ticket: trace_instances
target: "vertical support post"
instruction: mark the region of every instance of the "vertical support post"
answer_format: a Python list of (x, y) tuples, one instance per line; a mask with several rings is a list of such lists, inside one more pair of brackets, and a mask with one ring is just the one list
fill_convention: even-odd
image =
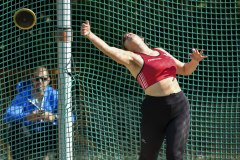
[(58, 45), (58, 72), (59, 70), (58, 79), (58, 108), (59, 117), (58, 121), (59, 125), (58, 129), (59, 133), (59, 159), (64, 160), (73, 160), (73, 133), (72, 110), (72, 100), (71, 89), (72, 85), (71, 74), (71, 42), (72, 38), (71, 21), (71, 7), (70, 0), (57, 0), (57, 26), (58, 30), (57, 31), (56, 38)]

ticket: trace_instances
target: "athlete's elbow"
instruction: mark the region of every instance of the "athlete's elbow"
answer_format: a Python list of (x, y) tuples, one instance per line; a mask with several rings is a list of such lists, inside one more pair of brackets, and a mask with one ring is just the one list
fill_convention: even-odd
[(185, 72), (184, 74), (185, 76), (189, 76), (192, 75), (193, 72)]
[(185, 65), (180, 69), (179, 69), (177, 73), (180, 75), (187, 76), (192, 75), (193, 71), (188, 69), (188, 68), (185, 67)]
[(187, 76), (192, 75), (196, 68), (194, 69), (190, 66), (185, 63), (182, 68), (184, 75)]
[(189, 76), (193, 74), (194, 70), (192, 70), (188, 68), (184, 67), (184, 70), (183, 71), (185, 76)]
[(182, 72), (177, 72), (178, 75), (189, 76), (193, 74), (191, 72), (181, 71)]

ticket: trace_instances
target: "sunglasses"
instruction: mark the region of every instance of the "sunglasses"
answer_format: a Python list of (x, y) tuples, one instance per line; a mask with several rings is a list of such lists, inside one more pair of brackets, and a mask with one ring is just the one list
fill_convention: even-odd
[(44, 82), (47, 81), (48, 81), (48, 77), (35, 77), (34, 80), (39, 82), (40, 80)]

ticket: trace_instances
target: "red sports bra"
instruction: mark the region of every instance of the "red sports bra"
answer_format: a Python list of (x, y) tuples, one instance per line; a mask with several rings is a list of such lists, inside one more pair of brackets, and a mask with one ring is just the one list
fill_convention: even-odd
[(155, 50), (159, 52), (159, 55), (157, 56), (151, 56), (144, 54), (140, 53), (136, 53), (138, 54), (143, 58), (144, 62), (143, 66), (138, 74), (136, 78), (138, 82), (141, 86), (144, 90), (145, 89), (157, 82), (169, 77), (176, 77), (176, 73), (177, 67), (176, 69), (176, 64), (173, 58), (172, 58), (165, 52), (161, 50), (155, 48), (152, 50)]

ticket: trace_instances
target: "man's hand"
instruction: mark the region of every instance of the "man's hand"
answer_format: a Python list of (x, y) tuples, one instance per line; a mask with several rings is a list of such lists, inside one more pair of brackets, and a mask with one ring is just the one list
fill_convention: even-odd
[(32, 114), (27, 115), (27, 120), (34, 122), (42, 121), (46, 121), (51, 122), (55, 120), (56, 118), (57, 117), (53, 114), (52, 113), (41, 110), (36, 110), (31, 113)]
[(41, 116), (43, 112), (38, 110), (36, 110), (31, 113), (27, 115), (27, 120), (34, 122), (41, 121), (42, 119), (42, 117)]
[(42, 120), (51, 122), (55, 120), (56, 120), (56, 116), (52, 113), (48, 112), (45, 111), (45, 112), (41, 114)]

